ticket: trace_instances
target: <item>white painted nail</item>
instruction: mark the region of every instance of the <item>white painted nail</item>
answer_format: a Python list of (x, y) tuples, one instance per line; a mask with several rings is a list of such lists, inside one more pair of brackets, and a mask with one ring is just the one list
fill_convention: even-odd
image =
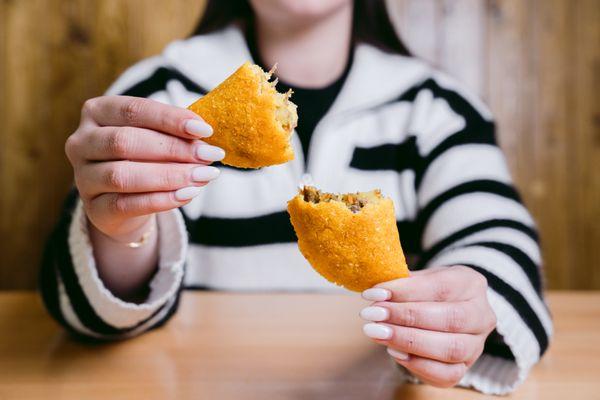
[(225, 156), (224, 150), (218, 147), (209, 145), (199, 145), (196, 150), (196, 156), (200, 159), (206, 161), (218, 161), (222, 160)]
[(195, 197), (200, 194), (203, 188), (201, 187), (183, 187), (185, 188), (178, 189), (175, 193), (175, 198), (179, 201), (186, 201), (191, 199)]
[(361, 310), (360, 317), (365, 320), (372, 321), (384, 321), (388, 319), (390, 315), (389, 309), (383, 307), (375, 306), (370, 306)]
[(373, 301), (384, 301), (389, 300), (392, 296), (391, 292), (389, 290), (381, 288), (371, 288), (362, 292), (362, 295), (363, 299)]
[(205, 122), (201, 120), (195, 119), (190, 119), (185, 122), (184, 128), (186, 132), (192, 135), (200, 137), (208, 137), (213, 134), (213, 130), (211, 126)]
[(409, 355), (406, 353), (393, 349), (388, 347), (387, 350), (388, 354), (392, 357), (396, 359), (405, 361), (409, 359)]
[(210, 166), (201, 166), (193, 169), (192, 174), (192, 180), (198, 182), (204, 182), (213, 180), (218, 177), (220, 173), (220, 169)]
[(386, 340), (391, 339), (393, 333), (391, 328), (387, 326), (381, 324), (373, 323), (368, 323), (363, 326), (363, 331), (365, 335), (371, 338), (375, 339)]

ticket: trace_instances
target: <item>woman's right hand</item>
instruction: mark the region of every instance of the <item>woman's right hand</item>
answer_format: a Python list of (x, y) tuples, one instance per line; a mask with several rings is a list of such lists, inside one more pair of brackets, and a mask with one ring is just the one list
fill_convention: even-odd
[(225, 154), (223, 150), (197, 140), (212, 135), (212, 128), (197, 115), (191, 111), (142, 98), (119, 96), (105, 96), (87, 100), (83, 106), (79, 128), (68, 138), (65, 147), (66, 153), (74, 169), (75, 182), (89, 220), (97, 230), (112, 238), (127, 237), (146, 225), (152, 214), (182, 206), (200, 193), (200, 188), (218, 176), (220, 170), (207, 164), (222, 159)]

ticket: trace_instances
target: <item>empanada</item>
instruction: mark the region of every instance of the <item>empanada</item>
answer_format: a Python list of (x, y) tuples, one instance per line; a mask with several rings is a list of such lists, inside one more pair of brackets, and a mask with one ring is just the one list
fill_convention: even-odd
[(288, 211), (297, 236), (300, 250), (315, 270), (328, 280), (353, 291), (362, 291), (382, 282), (409, 276), (409, 272), (401, 246), (395, 216), (393, 203), (391, 199), (383, 197), (379, 190), (341, 195), (321, 192), (313, 187), (305, 186), (300, 193), (288, 202)]
[(221, 163), (241, 168), (257, 168), (284, 163), (293, 159), (294, 155), (290, 140), (291, 135), (297, 124), (296, 105), (290, 101), (291, 91), (283, 94), (275, 91), (276, 80), (269, 82), (273, 72), (266, 73), (258, 66), (246, 62), (240, 68), (217, 87), (188, 107), (203, 118), (213, 129), (213, 135), (203, 141), (224, 149), (226, 154)]

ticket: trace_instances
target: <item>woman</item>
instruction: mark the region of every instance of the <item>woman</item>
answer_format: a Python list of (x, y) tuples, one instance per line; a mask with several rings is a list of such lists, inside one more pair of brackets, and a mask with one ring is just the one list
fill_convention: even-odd
[[(66, 152), (74, 168), (77, 192), (70, 197), (62, 220), (49, 242), (42, 274), (43, 297), (52, 315), (72, 332), (96, 338), (113, 339), (134, 336), (164, 323), (175, 312), (182, 287), (225, 289), (288, 290), (329, 289), (331, 285), (315, 274), (298, 252), (285, 209), (286, 201), (294, 195), (302, 174), (309, 173), (321, 189), (340, 192), (379, 188), (394, 200), (404, 250), (417, 258), (411, 278), (387, 282), (362, 294), (375, 303), (361, 311), (366, 336), (387, 347), (390, 355), (416, 379), (438, 386), (462, 385), (497, 394), (511, 392), (545, 351), (553, 328), (541, 294), (540, 256), (534, 224), (513, 187), (502, 155), (496, 143), (489, 111), (457, 84), (409, 55), (390, 23), (383, 1), (351, 0), (307, 1), (280, 0), (231, 2), (210, 1), (194, 37), (170, 44), (161, 55), (142, 61), (123, 74), (104, 96), (85, 102), (79, 127), (66, 143)], [(292, 87), (301, 118), (293, 140), (297, 159), (288, 164), (258, 170), (241, 170), (207, 165), (224, 158), (224, 150), (202, 143), (213, 131), (200, 117), (183, 108), (213, 88), (248, 58), (268, 69), (277, 61), (280, 91)]]

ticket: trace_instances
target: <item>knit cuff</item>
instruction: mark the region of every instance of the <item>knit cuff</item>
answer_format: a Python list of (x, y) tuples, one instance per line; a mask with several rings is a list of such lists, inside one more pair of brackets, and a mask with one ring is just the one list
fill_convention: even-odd
[(488, 300), (496, 315), (497, 321), (496, 331), (502, 336), (504, 343), (510, 348), (515, 360), (509, 360), (484, 353), (470, 369), (460, 382), (458, 386), (470, 387), (487, 394), (503, 395), (511, 392), (524, 381), (533, 365), (539, 361), (539, 346), (530, 331), (509, 303), (501, 296), (492, 290), (488, 288)]
[(150, 283), (150, 294), (144, 303), (134, 303), (123, 301), (110, 292), (99, 277), (88, 232), (88, 222), (80, 199), (75, 209), (69, 231), (68, 243), (75, 273), (82, 290), (94, 311), (104, 322), (118, 329), (125, 329), (136, 325), (152, 316), (157, 310), (175, 297), (182, 282), (184, 271), (184, 265), (187, 249), (187, 235), (184, 222), (179, 210), (173, 210), (157, 214), (157, 229), (159, 237), (159, 263), (157, 271)]

